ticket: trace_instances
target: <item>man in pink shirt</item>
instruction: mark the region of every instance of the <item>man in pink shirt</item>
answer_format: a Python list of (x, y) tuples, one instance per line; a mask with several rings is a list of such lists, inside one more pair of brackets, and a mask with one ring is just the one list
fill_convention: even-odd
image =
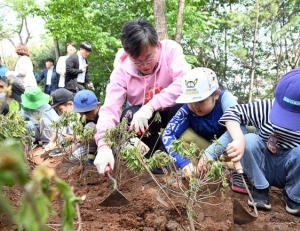
[[(181, 79), (191, 68), (185, 59), (181, 46), (174, 41), (170, 40), (165, 40), (159, 41), (157, 33), (152, 24), (143, 18), (140, 18), (123, 24), (121, 39), (124, 51), (119, 57), (119, 63), (113, 71), (110, 78), (110, 82), (107, 87), (104, 105), (100, 108), (95, 139), (98, 146), (98, 153), (94, 162), (99, 173), (102, 174), (107, 170), (109, 164), (113, 170), (114, 164), (114, 157), (111, 148), (104, 142), (104, 138), (106, 130), (114, 127), (120, 122), (120, 118), (126, 114), (129, 109), (133, 113), (128, 119), (130, 123), (130, 127), (138, 132), (145, 132), (149, 128), (151, 137), (143, 137), (142, 141), (151, 148), (150, 152), (156, 148), (153, 141), (158, 139), (158, 132), (160, 128), (164, 128), (172, 115), (177, 111), (172, 109), (177, 98), (181, 93)], [(148, 122), (157, 110), (161, 113), (162, 123), (152, 123), (150, 127)], [(122, 109), (126, 99), (130, 106), (122, 113)]]

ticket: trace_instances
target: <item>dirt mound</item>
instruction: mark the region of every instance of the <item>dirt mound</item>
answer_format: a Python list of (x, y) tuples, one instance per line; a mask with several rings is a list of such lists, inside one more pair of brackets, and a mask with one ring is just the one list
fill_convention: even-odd
[[(112, 191), (112, 182), (106, 177), (99, 175), (93, 165), (84, 167), (77, 163), (68, 162), (64, 157), (50, 158), (44, 153), (42, 149), (37, 149), (34, 154), (36, 163), (43, 163), (55, 168), (57, 175), (69, 183), (74, 189), (75, 194), (78, 196), (86, 195), (86, 200), (80, 203), (80, 210), (83, 230), (92, 231), (96, 231), (100, 230), (107, 231), (177, 231), (190, 230), (183, 201), (179, 199), (172, 198), (177, 209), (181, 214), (181, 217), (178, 213), (172, 206), (166, 207), (156, 200), (157, 194), (158, 186), (147, 174), (138, 176), (131, 173), (127, 175), (119, 186), (119, 190), (123, 193), (130, 202), (127, 206), (111, 208), (98, 206)], [(228, 190), (225, 196), (226, 197), (223, 201), (220, 193), (218, 193), (216, 198), (212, 198), (194, 209), (198, 216), (195, 223), (196, 230), (215, 231), (224, 231), (233, 230), (238, 231), (283, 230), (296, 231), (300, 230), (300, 219), (287, 213), (281, 200), (281, 191), (273, 187), (270, 191), (270, 201), (273, 208), (269, 211), (259, 211), (259, 216), (257, 220), (251, 223), (243, 225), (237, 225), (233, 223), (232, 204), (232, 199), (237, 199), (242, 202), (244, 207), (249, 208), (246, 203), (248, 198), (247, 195), (238, 194)], [(17, 205), (21, 194), (17, 187), (6, 187), (5, 190), (10, 199)], [(51, 224), (59, 224), (60, 220), (60, 213), (52, 216), (49, 222)], [(165, 177), (161, 175), (156, 175), (158, 181), (165, 182)], [(2, 215), (0, 225), (0, 231), (5, 230), (3, 223), (4, 218)], [(55, 201), (55, 207), (60, 209), (60, 201)]]

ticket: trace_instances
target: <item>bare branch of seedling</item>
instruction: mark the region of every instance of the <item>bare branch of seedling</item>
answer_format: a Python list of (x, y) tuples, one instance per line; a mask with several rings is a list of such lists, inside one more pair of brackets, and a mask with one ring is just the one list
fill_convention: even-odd
[[(173, 207), (178, 211), (172, 199), (172, 194), (178, 198), (181, 197), (186, 204), (187, 215), (190, 222), (190, 226), (191, 230), (195, 230), (194, 225), (194, 221), (196, 214), (194, 210), (194, 206), (204, 203), (209, 203), (209, 199), (214, 196), (222, 184), (226, 186), (227, 180), (224, 174), (224, 168), (220, 160), (206, 162), (209, 167), (208, 172), (202, 172), (199, 176), (194, 174), (189, 180), (189, 186), (185, 187), (183, 183), (180, 182), (184, 174), (180, 170), (176, 168), (173, 157), (164, 151), (158, 150), (148, 159), (143, 156), (146, 154), (139, 142), (142, 138), (137, 138), (134, 131), (129, 130), (127, 120), (125, 117), (115, 128), (107, 131), (106, 133), (105, 140), (112, 148), (116, 158), (116, 166), (117, 178), (120, 182), (123, 173), (129, 169), (136, 173), (141, 173), (148, 172), (164, 194)], [(180, 139), (172, 142), (173, 148), (185, 158), (190, 159), (192, 163), (196, 166), (200, 158), (204, 156), (204, 150), (200, 150), (195, 143), (187, 143)], [(175, 180), (171, 181), (167, 180), (167, 182), (175, 182), (174, 184), (167, 183), (168, 186), (162, 185), (150, 171), (155, 167), (165, 167), (169, 166), (169, 176)], [(210, 189), (209, 185), (214, 185), (218, 187), (212, 190)], [(156, 120), (161, 120), (159, 114), (155, 116)], [(132, 142), (134, 139), (138, 139), (138, 141)], [(165, 188), (168, 188), (168, 193), (166, 192)], [(159, 133), (162, 134), (163, 130)]]
[[(214, 195), (219, 189), (222, 184), (223, 187), (221, 188), (222, 198), (224, 194), (224, 190), (227, 190), (228, 186), (226, 175), (225, 173), (227, 169), (224, 166), (221, 161), (221, 159), (217, 160), (207, 160), (206, 163), (209, 169), (207, 172), (202, 172), (198, 175), (195, 173), (190, 177), (189, 182), (189, 186), (187, 190), (179, 189), (184, 191), (184, 195), (187, 199), (187, 203), (186, 205), (188, 218), (190, 222), (191, 230), (195, 230), (194, 227), (193, 221), (195, 213), (194, 214), (193, 207), (200, 203), (209, 203), (209, 198), (214, 197)], [(173, 148), (176, 152), (181, 154), (185, 158), (190, 159), (194, 166), (197, 166), (199, 159), (205, 156), (204, 150), (200, 150), (194, 142), (188, 143), (181, 139), (172, 142)], [(218, 187), (211, 192), (209, 185), (215, 185)], [(218, 145), (221, 143), (217, 143), (217, 139), (213, 141)]]

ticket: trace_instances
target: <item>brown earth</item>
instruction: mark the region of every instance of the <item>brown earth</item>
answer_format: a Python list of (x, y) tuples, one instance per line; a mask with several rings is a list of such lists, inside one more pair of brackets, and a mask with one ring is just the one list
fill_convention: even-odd
[[(57, 175), (69, 183), (74, 189), (76, 196), (86, 195), (86, 200), (79, 204), (81, 218), (75, 220), (75, 231), (78, 227), (78, 222), (81, 222), (82, 230), (91, 231), (101, 230), (107, 231), (177, 231), (190, 230), (188, 221), (184, 205), (184, 201), (179, 198), (171, 197), (177, 209), (181, 214), (180, 216), (172, 206), (166, 207), (156, 199), (157, 196), (158, 186), (148, 174), (138, 176), (129, 173), (119, 186), (119, 190), (123, 193), (130, 202), (128, 205), (120, 207), (102, 207), (98, 204), (103, 201), (112, 191), (112, 184), (109, 178), (99, 175), (94, 166), (90, 166), (82, 170), (78, 163), (72, 163), (66, 160), (63, 156), (55, 158), (49, 158), (41, 148), (37, 148), (34, 153), (34, 162), (38, 164), (43, 163), (51, 167), (55, 168)], [(232, 202), (234, 198), (238, 200), (251, 212), (246, 203), (249, 196), (235, 193), (230, 190), (227, 191), (225, 200), (220, 199), (222, 194), (217, 192), (217, 197), (205, 201), (195, 208), (198, 217), (195, 223), (196, 230), (210, 231), (227, 231), (232, 230), (236, 231), (285, 230), (293, 231), (300, 230), (300, 218), (289, 214), (285, 211), (284, 204), (281, 200), (281, 191), (273, 187), (270, 192), (270, 201), (273, 208), (269, 211), (259, 211), (259, 216), (256, 221), (242, 225), (233, 224), (233, 207)], [(6, 192), (13, 204), (18, 205), (21, 193), (18, 188), (5, 188)], [(54, 230), (59, 230), (60, 214), (50, 217), (49, 226)], [(156, 179), (163, 184), (166, 180), (166, 177), (162, 175), (156, 175)], [(0, 220), (0, 231), (6, 230), (3, 225), (3, 221)], [(55, 208), (60, 209), (60, 202), (55, 202)]]

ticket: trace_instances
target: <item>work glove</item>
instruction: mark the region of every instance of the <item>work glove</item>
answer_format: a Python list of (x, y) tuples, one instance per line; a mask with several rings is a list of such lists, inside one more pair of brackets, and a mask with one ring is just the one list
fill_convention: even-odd
[(154, 111), (153, 107), (149, 104), (145, 104), (147, 105), (142, 106), (133, 116), (130, 127), (131, 127), (132, 130), (134, 128), (136, 132), (142, 131), (140, 132), (144, 133), (147, 130), (149, 126), (148, 124), (148, 120), (151, 118)]
[(131, 138), (129, 144), (129, 145), (137, 147), (143, 155), (147, 154), (149, 152), (150, 148), (144, 143), (139, 139), (137, 138)]
[[(98, 151), (96, 157), (94, 161), (94, 165), (95, 165), (99, 174), (106, 174), (104, 173), (108, 170), (111, 170), (111, 172), (114, 168), (114, 161), (115, 163), (114, 157), (112, 151), (109, 147), (104, 147), (102, 148), (98, 148)], [(108, 167), (109, 166), (111, 167)]]

